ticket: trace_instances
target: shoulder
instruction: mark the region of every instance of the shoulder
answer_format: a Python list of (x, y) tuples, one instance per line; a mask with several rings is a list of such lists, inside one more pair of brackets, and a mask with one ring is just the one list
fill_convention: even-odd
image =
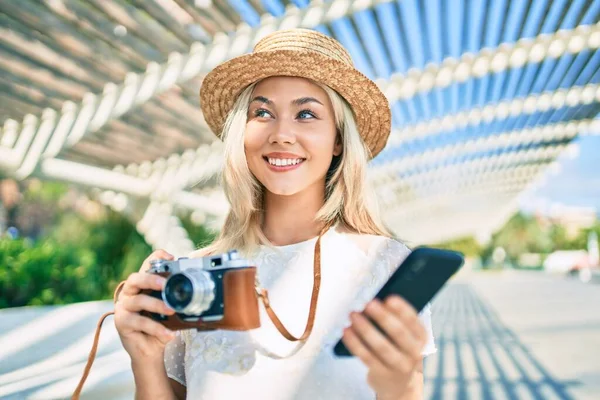
[(360, 249), (365, 255), (380, 258), (391, 258), (395, 261), (399, 258), (404, 258), (410, 253), (410, 249), (402, 242), (392, 237), (372, 234), (365, 234), (353, 232), (345, 228), (340, 227), (337, 231), (343, 235)]
[(365, 265), (370, 271), (376, 282), (383, 284), (391, 275), (412, 251), (402, 242), (392, 237), (380, 235), (355, 233), (349, 232), (340, 232), (345, 236), (347, 240), (353, 243), (366, 258), (367, 262)]

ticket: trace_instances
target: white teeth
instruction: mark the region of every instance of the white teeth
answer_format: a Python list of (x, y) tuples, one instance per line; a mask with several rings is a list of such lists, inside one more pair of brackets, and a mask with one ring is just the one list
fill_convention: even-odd
[(303, 161), (301, 160), (303, 159), (280, 159), (268, 158), (268, 162), (272, 165), (278, 166), (282, 166), (295, 165)]

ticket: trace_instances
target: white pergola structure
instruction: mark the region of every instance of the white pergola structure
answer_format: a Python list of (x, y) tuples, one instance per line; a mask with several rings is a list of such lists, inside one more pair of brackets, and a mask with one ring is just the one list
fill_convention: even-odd
[(2, 116), (5, 120), (0, 136), (0, 167), (5, 175), (21, 180), (31, 176), (73, 183), (91, 189), (102, 202), (129, 216), (151, 244), (183, 256), (194, 248), (176, 215), (183, 210), (193, 213), (194, 219), (219, 226), (228, 208), (217, 179), (222, 166), (222, 145), (210, 132), (200, 113), (197, 94), (203, 76), (221, 61), (249, 52), (259, 39), (274, 30), (296, 27), (314, 28), (336, 37), (348, 48), (358, 68), (377, 82), (392, 104), (394, 127), (387, 148), (371, 163), (370, 174), (385, 210), (387, 224), (410, 244), (437, 242), (463, 236), (490, 233), (515, 211), (517, 195), (537, 181), (577, 136), (600, 133), (597, 117), (600, 99), (600, 1), (510, 3), (500, 0), (488, 7), (445, 4), (437, 1), (422, 9), (416, 0), (398, 2), (333, 0), (329, 2), (152, 0), (147, 2), (50, 0), (2, 3), (0, 66), (3, 72)]

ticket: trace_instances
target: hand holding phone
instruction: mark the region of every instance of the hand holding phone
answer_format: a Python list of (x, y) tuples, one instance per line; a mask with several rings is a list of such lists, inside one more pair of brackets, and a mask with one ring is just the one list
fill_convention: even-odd
[[(431, 301), (448, 280), (453, 276), (464, 263), (464, 259), (462, 255), (456, 252), (425, 247), (419, 247), (412, 251), (392, 275), (375, 297), (383, 301), (388, 295), (395, 294), (400, 296), (415, 308), (420, 313), (427, 303)], [(340, 338), (334, 349), (334, 354), (338, 356), (352, 356)]]

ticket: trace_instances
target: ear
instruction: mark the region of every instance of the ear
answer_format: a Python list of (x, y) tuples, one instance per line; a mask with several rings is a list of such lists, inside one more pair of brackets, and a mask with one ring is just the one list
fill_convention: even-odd
[(335, 156), (339, 156), (342, 152), (343, 146), (341, 136), (339, 133), (336, 136), (336, 138), (333, 151), (333, 155)]

